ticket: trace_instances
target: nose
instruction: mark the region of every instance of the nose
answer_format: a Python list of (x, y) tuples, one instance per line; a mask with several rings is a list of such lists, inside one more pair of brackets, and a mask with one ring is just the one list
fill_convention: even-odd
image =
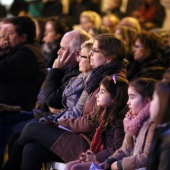
[(99, 92), (94, 96), (97, 98), (98, 98), (98, 96)]
[(91, 50), (90, 49), (89, 56), (91, 57), (93, 55), (93, 51)]
[(130, 105), (130, 101), (128, 99), (127, 103), (128, 107)]
[(77, 58), (77, 62), (80, 62), (80, 56), (78, 54)]
[(61, 50), (62, 52), (61, 48), (60, 48), (57, 53), (57, 55), (61, 55), (62, 54)]

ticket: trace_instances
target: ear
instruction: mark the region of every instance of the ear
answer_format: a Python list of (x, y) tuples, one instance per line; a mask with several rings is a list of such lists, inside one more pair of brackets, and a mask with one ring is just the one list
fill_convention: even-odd
[(146, 97), (145, 100), (146, 103), (150, 103), (152, 99), (150, 97)]
[(110, 63), (112, 61), (113, 57), (107, 56), (106, 61), (106, 63)]
[(26, 42), (27, 40), (27, 34), (22, 34), (20, 37), (22, 43)]

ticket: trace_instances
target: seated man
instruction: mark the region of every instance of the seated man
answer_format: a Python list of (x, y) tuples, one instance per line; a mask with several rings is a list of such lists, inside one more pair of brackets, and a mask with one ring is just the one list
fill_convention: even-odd
[[(24, 110), (32, 110), (35, 105), (37, 96), (43, 81), (44, 81), (46, 74), (46, 69), (44, 61), (39, 44), (35, 43), (35, 38), (36, 32), (35, 25), (31, 18), (27, 17), (15, 17), (11, 18), (8, 24), (8, 30), (4, 41), (1, 42), (0, 47), (0, 51), (9, 50), (7, 53), (3, 53), (0, 57), (0, 103), (2, 103), (14, 106), (20, 106)], [(0, 125), (0, 160), (2, 160), (6, 143), (9, 135), (12, 132), (4, 125)]]

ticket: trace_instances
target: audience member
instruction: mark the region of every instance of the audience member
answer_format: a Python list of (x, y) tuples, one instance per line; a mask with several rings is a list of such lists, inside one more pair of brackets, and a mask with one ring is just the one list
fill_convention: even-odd
[(59, 50), (60, 46), (60, 42), (63, 36), (66, 32), (66, 25), (55, 18), (50, 18), (52, 19), (47, 19), (47, 21), (45, 25), (45, 29), (44, 36), (42, 40), (44, 43), (42, 45), (42, 49), (43, 55), (45, 59), (46, 65), (47, 68), (51, 68), (55, 59), (57, 58), (57, 51)]
[(89, 32), (89, 30), (93, 27), (99, 28), (97, 27), (101, 26), (101, 18), (99, 14), (94, 11), (85, 11), (81, 13), (80, 16), (80, 25), (81, 27), (84, 31)]
[(143, 0), (137, 0), (139, 1), (133, 0), (129, 0), (127, 1), (126, 12), (127, 17), (128, 16), (132, 16), (133, 12), (139, 10), (140, 5), (142, 4)]
[(120, 8), (121, 8), (122, 4), (122, 0), (108, 0), (107, 3), (107, 8), (105, 12), (106, 14), (110, 13), (115, 15), (120, 19), (121, 19), (125, 16), (123, 12), (122, 12)]
[(119, 25), (119, 26), (116, 27), (115, 35), (116, 34), (124, 43), (126, 48), (127, 54), (126, 52), (127, 66), (127, 73), (129, 70), (130, 67), (131, 69), (131, 64), (134, 60), (133, 51), (133, 49), (135, 42), (136, 39), (138, 34), (136, 30), (135, 29), (130, 27), (124, 26)]
[(170, 115), (169, 117), (170, 110), (170, 106), (169, 108), (170, 102), (170, 81), (166, 81), (162, 82), (159, 82), (156, 86), (151, 104), (150, 109), (151, 118), (150, 119), (155, 121), (157, 125), (156, 129), (155, 130), (151, 148), (150, 153), (149, 161), (148, 170), (166, 170), (170, 168), (169, 155), (170, 157)]
[(74, 24), (79, 24), (79, 22), (80, 14), (84, 11), (91, 10), (98, 13), (99, 15), (100, 13), (100, 1), (102, 0), (96, 0), (98, 1), (94, 0), (70, 0), (69, 3), (69, 15), (73, 18), (74, 22)]
[[(87, 81), (85, 89), (89, 96), (86, 101), (84, 107), (83, 112), (79, 118), (67, 119), (62, 119), (54, 125), (59, 124), (73, 131), (74, 133), (52, 126), (47, 123), (37, 122), (32, 122), (27, 124), (24, 128), (21, 134), (14, 147), (10, 157), (4, 169), (10, 169), (8, 168), (17, 169), (41, 169), (42, 162), (61, 161), (68, 162), (79, 158), (79, 154), (87, 150), (95, 129), (94, 124), (89, 124), (89, 121), (96, 112), (99, 108), (94, 104), (96, 103), (95, 96), (98, 92), (100, 83), (103, 77), (110, 75), (117, 74), (126, 78), (123, 59), (125, 58), (125, 48), (123, 44), (115, 35), (111, 34), (99, 34), (95, 39), (92, 50), (90, 53), (90, 62), (93, 68), (92, 72), (89, 77)], [(57, 65), (60, 58), (59, 57), (53, 65)], [(66, 39), (65, 43), (68, 44), (68, 39)], [(33, 136), (35, 136), (37, 140), (33, 139)], [(64, 47), (62, 43), (61, 42), (61, 47)], [(65, 56), (61, 59), (65, 60)], [(53, 81), (56, 81), (53, 76)], [(22, 154), (22, 160), (20, 159)], [(35, 134), (32, 136), (33, 132)]]
[(94, 38), (98, 35), (104, 33), (110, 33), (110, 32), (109, 28), (102, 26), (101, 26), (97, 28), (96, 27), (92, 27), (89, 31), (88, 33)]
[(96, 95), (96, 102), (100, 109), (96, 115), (95, 115), (91, 121), (94, 121), (97, 126), (96, 129), (97, 129), (90, 145), (90, 149), (83, 153), (79, 155), (79, 160), (73, 161), (68, 163), (66, 167), (66, 170), (78, 170), (89, 169), (90, 166), (92, 161), (102, 162), (120, 147), (124, 138), (123, 119), (125, 114), (127, 110), (126, 108), (126, 104), (128, 99), (127, 88), (128, 90), (128, 81), (122, 77), (116, 76), (118, 77), (115, 76), (111, 77), (105, 77), (102, 81), (100, 85), (100, 89), (98, 93)]
[(144, 77), (153, 78), (159, 80), (161, 80), (163, 75), (165, 71), (165, 67), (162, 60), (162, 47), (163, 47), (161, 39), (156, 34), (149, 32), (141, 32), (137, 37), (134, 47), (133, 52), (134, 50), (134, 62), (132, 63), (130, 68), (129, 68), (127, 76), (130, 81), (136, 78), (140, 77)]
[(45, 25), (47, 18), (33, 18), (34, 24), (35, 22), (36, 30), (36, 39), (41, 45), (43, 43), (42, 38), (43, 40), (45, 29)]
[(60, 0), (42, 0), (44, 4), (43, 3), (42, 12), (42, 17), (49, 17), (58, 16), (62, 14), (63, 10), (63, 6)]
[(136, 30), (139, 34), (141, 31), (141, 27), (139, 22), (136, 18), (132, 17), (124, 17), (124, 18), (120, 20), (119, 25), (124, 26), (130, 27), (136, 29)]
[(14, 0), (11, 5), (9, 11), (13, 16), (21, 16), (28, 15), (28, 3), (26, 1), (20, 0)]
[(146, 78), (140, 78), (131, 82), (128, 91), (129, 99), (127, 103), (130, 109), (130, 110), (126, 115), (124, 122), (125, 137), (121, 148), (114, 152), (112, 156), (111, 156), (102, 163), (100, 165), (101, 168), (105, 170), (107, 169), (120, 170), (125, 169), (123, 170), (136, 169), (145, 168), (148, 164), (148, 157), (154, 131), (155, 125), (152, 121), (149, 120), (150, 112), (149, 114), (149, 109), (150, 103), (154, 89), (155, 80)]
[[(14, 17), (9, 21), (8, 28), (8, 32), (7, 37), (8, 45), (1, 44), (1, 46), (10, 47), (10, 51), (3, 56), (0, 60), (0, 103), (9, 104), (9, 105), (18, 106), (25, 110), (32, 110), (35, 106), (37, 96), (41, 86), (45, 78), (46, 74), (46, 70), (44, 60), (41, 52), (40, 47), (35, 41), (35, 25), (33, 21), (28, 17)], [(7, 127), (7, 125), (0, 125), (0, 155), (4, 154), (5, 147), (8, 137), (11, 132)], [(6, 40), (4, 43), (6, 44)]]
[[(90, 59), (89, 52), (90, 52), (93, 45), (93, 39), (86, 41), (81, 45), (81, 50), (79, 55), (78, 53), (78, 57), (77, 60), (79, 63), (79, 70), (81, 73), (76, 77), (71, 78), (68, 84), (64, 90), (62, 96), (62, 103), (64, 107), (64, 108), (59, 111), (59, 109), (56, 109), (50, 108), (50, 112), (54, 113), (56, 113), (51, 116), (53, 117), (41, 118), (42, 116), (43, 115), (34, 115), (35, 118), (39, 120), (40, 117), (42, 122), (43, 121), (48, 121), (49, 119), (50, 118), (51, 120), (55, 119), (55, 120), (63, 118), (73, 118), (78, 117), (80, 116), (83, 109), (84, 103), (82, 100), (86, 100), (87, 96), (87, 95), (82, 94), (83, 91), (86, 83), (86, 80), (92, 68), (90, 64)], [(79, 101), (79, 99), (81, 101), (81, 105)]]
[(112, 14), (107, 14), (103, 16), (102, 21), (102, 25), (110, 29), (110, 32), (114, 34), (115, 32), (116, 27), (119, 23), (120, 21), (118, 17), (116, 15)]
[(144, 0), (144, 1), (141, 5), (139, 9), (139, 13), (137, 12), (136, 12), (138, 16), (136, 16), (144, 29), (149, 29), (146, 27), (154, 27), (151, 25), (155, 25), (155, 26), (160, 28), (161, 27), (162, 27), (166, 14), (165, 12), (165, 8), (161, 5), (160, 0)]

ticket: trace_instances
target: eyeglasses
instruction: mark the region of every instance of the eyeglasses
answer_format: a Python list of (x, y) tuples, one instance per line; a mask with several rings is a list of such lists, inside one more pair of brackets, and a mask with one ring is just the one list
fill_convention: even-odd
[(96, 49), (91, 49), (90, 53), (94, 54), (95, 53), (99, 53), (104, 54), (102, 52)]
[(89, 59), (89, 57), (88, 56), (84, 56), (79, 54), (78, 57), (79, 59), (79, 57), (82, 58)]
[(140, 48), (144, 47), (140, 44), (136, 44), (138, 45), (134, 45), (134, 48)]

